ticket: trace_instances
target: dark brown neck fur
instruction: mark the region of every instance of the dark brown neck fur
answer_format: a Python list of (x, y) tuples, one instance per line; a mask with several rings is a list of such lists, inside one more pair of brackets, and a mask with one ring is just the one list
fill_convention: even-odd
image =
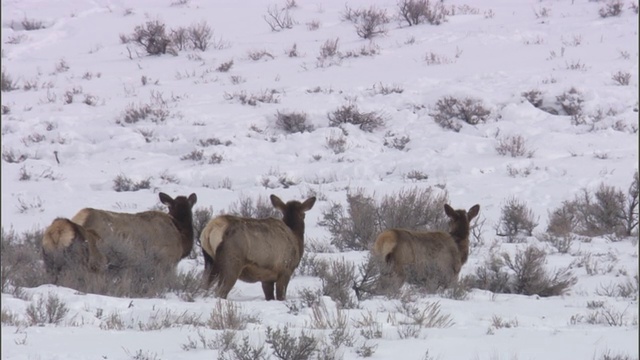
[(468, 221), (466, 212), (458, 211), (458, 218), (452, 223), (451, 227), (450, 234), (454, 239), (458, 248), (460, 254), (461, 264), (465, 264), (468, 258), (469, 252), (469, 241), (470, 229)]
[(297, 238), (300, 251), (300, 255), (304, 250), (304, 236), (305, 228), (304, 219), (299, 219), (300, 215), (293, 209), (289, 208), (283, 215), (283, 221), (292, 231)]
[(187, 209), (172, 209), (169, 214), (171, 216), (174, 223), (181, 235), (182, 254), (181, 258), (187, 257), (191, 252), (193, 247), (194, 239), (194, 234), (192, 214), (191, 208), (187, 204)]

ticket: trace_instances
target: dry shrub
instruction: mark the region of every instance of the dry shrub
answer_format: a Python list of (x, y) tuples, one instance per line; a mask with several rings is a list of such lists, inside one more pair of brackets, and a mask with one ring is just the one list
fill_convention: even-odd
[(198, 242), (199, 241), (201, 232), (202, 232), (210, 220), (213, 216), (213, 211), (212, 207), (203, 208), (201, 207), (193, 210), (193, 219), (194, 235)]
[(342, 259), (322, 262), (317, 266), (318, 276), (322, 281), (322, 295), (328, 296), (333, 300), (342, 308), (355, 308), (356, 304), (352, 296), (352, 287), (355, 282), (356, 276), (355, 271), (355, 267), (352, 263)]
[(36, 287), (51, 282), (52, 278), (45, 271), (43, 266), (38, 266), (42, 263), (41, 256), (41, 241), (43, 234), (43, 230), (30, 231), (19, 234), (12, 230), (5, 231), (4, 227), (1, 228), (1, 247), (0, 251), (1, 275), (1, 289), (3, 293), (9, 292), (11, 288), (30, 287)]
[(366, 132), (371, 132), (385, 125), (385, 117), (383, 114), (374, 111), (370, 112), (361, 112), (355, 103), (350, 102), (327, 114), (329, 121), (329, 126), (335, 127), (339, 127), (344, 124), (350, 124), (358, 126), (362, 130)]
[(439, 25), (446, 21), (447, 11), (442, 3), (436, 1), (435, 4), (431, 5), (430, 0), (401, 0), (397, 2), (398, 8), (398, 18), (407, 22), (409, 26), (411, 26), (426, 23), (433, 25)]
[(268, 7), (267, 11), (267, 15), (264, 15), (263, 18), (267, 23), (272, 31), (276, 32), (292, 28), (297, 22), (290, 16), (289, 12), (289, 8), (280, 9), (277, 5), (273, 5)]
[(534, 90), (536, 89), (532, 90), (531, 90), (523, 92), (522, 95), (530, 104), (537, 108), (543, 107), (542, 106), (542, 92), (539, 90)]
[(556, 97), (556, 101), (566, 115), (572, 116), (582, 114), (583, 111), (582, 106), (584, 99), (582, 92), (573, 87), (572, 88), (560, 95)]
[(390, 297), (396, 297), (399, 293), (399, 291), (403, 284), (403, 280), (396, 276), (389, 265), (378, 257), (373, 256), (369, 253), (365, 262), (359, 265), (358, 270), (358, 275), (352, 286), (358, 301), (366, 300), (374, 296), (380, 295)]
[(266, 334), (266, 338), (265, 342), (271, 346), (275, 358), (282, 360), (306, 360), (311, 359), (313, 354), (317, 351), (318, 341), (314, 338), (312, 334), (302, 331), (298, 337), (289, 333), (288, 327), (286, 326), (282, 329), (278, 327), (275, 330), (270, 327), (267, 327)]
[(630, 84), (631, 76), (632, 75), (628, 72), (618, 71), (612, 75), (612, 80), (614, 80), (616, 84), (623, 86), (626, 86)]
[(303, 112), (284, 112), (278, 111), (275, 115), (275, 123), (276, 127), (290, 134), (295, 133), (313, 132), (314, 126), (307, 121), (307, 114)]
[(241, 306), (233, 302), (222, 299), (218, 299), (215, 304), (214, 308), (211, 313), (207, 324), (211, 329), (218, 330), (244, 330), (249, 323), (256, 323), (260, 320), (256, 316), (245, 313)]
[(16, 82), (11, 75), (3, 68), (0, 74), (0, 89), (2, 92), (6, 92), (16, 90), (19, 88), (17, 84), (17, 80)]
[(160, 103), (150, 103), (148, 104), (141, 104), (137, 105), (133, 104), (129, 104), (116, 121), (117, 124), (134, 124), (143, 120), (148, 120), (154, 123), (160, 123), (165, 121), (170, 116), (166, 106)]
[(599, 15), (603, 18), (618, 16), (620, 16), (623, 10), (624, 2), (621, 0), (608, 0), (606, 4), (601, 8), (599, 10)]
[(165, 28), (165, 24), (156, 19), (152, 21), (147, 21), (145, 24), (136, 26), (133, 33), (127, 38), (132, 41), (133, 41), (143, 48), (147, 53), (149, 55), (155, 55), (166, 54), (171, 43), (171, 39), (166, 33)]
[(445, 96), (437, 101), (435, 105), (435, 110), (430, 114), (438, 124), (444, 128), (458, 132), (462, 127), (459, 121), (472, 125), (486, 122), (491, 114), (491, 111), (485, 107), (481, 100), (472, 98), (459, 99), (452, 96)]
[(553, 235), (560, 236), (570, 233), (574, 233), (585, 236), (599, 236), (613, 234), (617, 236), (630, 236), (637, 232), (638, 222), (638, 210), (639, 188), (638, 171), (634, 175), (634, 179), (626, 193), (621, 190), (601, 183), (594, 193), (584, 187), (572, 200), (564, 201), (561, 206), (550, 213), (547, 231)]
[(390, 18), (386, 15), (386, 10), (377, 8), (372, 6), (367, 9), (360, 9), (356, 11), (351, 11), (350, 21), (353, 22), (358, 36), (364, 39), (370, 39), (376, 36), (387, 34), (386, 25), (390, 22)]
[(226, 100), (235, 100), (239, 102), (243, 105), (257, 106), (258, 103), (279, 103), (280, 99), (277, 95), (279, 91), (272, 89), (268, 89), (257, 93), (252, 94), (248, 94), (244, 91), (242, 91), (230, 94), (225, 92), (223, 96)]
[(230, 70), (234, 63), (233, 60), (229, 60), (229, 61), (221, 63), (216, 69), (216, 71), (221, 72), (227, 72)]
[(342, 59), (338, 44), (339, 42), (339, 37), (334, 39), (328, 39), (321, 45), (319, 54), (316, 59), (317, 59), (317, 63), (316, 63), (318, 67), (326, 67), (339, 64)]
[(282, 216), (279, 210), (275, 209), (268, 198), (263, 196), (260, 196), (255, 199), (244, 195), (241, 195), (237, 201), (230, 205), (226, 213), (232, 215), (250, 218), (260, 219), (267, 218), (281, 218)]
[(216, 340), (216, 345), (219, 350), (218, 360), (266, 360), (270, 359), (267, 354), (264, 343), (257, 346), (252, 345), (249, 340), (249, 336), (244, 336), (241, 341), (235, 339), (236, 332), (224, 331)]
[(30, 325), (59, 324), (68, 313), (69, 309), (66, 304), (56, 295), (50, 292), (45, 300), (44, 296), (39, 297), (37, 301), (33, 301), (26, 307), (26, 315)]
[(553, 274), (549, 274), (544, 267), (546, 260), (546, 253), (533, 245), (517, 252), (513, 258), (505, 252), (499, 256), (495, 254), (488, 258), (485, 264), (476, 269), (476, 273), (464, 279), (474, 287), (498, 293), (508, 293), (528, 295), (538, 295), (542, 297), (557, 296), (564, 294), (576, 283), (577, 279), (568, 268), (556, 270)]
[(533, 157), (535, 151), (528, 149), (526, 142), (523, 136), (519, 135), (507, 135), (499, 138), (495, 147), (496, 151), (501, 155), (509, 155), (512, 157), (525, 157), (529, 158)]
[(170, 40), (172, 44), (178, 51), (187, 50), (189, 45), (189, 29), (183, 27), (179, 27), (175, 29), (171, 29), (170, 34)]
[(510, 197), (503, 205), (501, 209), (501, 215), (497, 226), (496, 227), (496, 233), (500, 236), (506, 236), (509, 242), (513, 242), (519, 236), (532, 236), (533, 230), (538, 224), (538, 219), (524, 201), (521, 201), (514, 197)]
[(117, 192), (136, 191), (146, 189), (150, 189), (150, 178), (144, 179), (137, 182), (128, 177), (123, 174), (119, 174), (113, 181), (113, 190)]
[(206, 51), (210, 44), (211, 40), (213, 36), (213, 31), (209, 25), (204, 21), (201, 22), (196, 24), (189, 25), (191, 26), (188, 29), (188, 36), (194, 49)]

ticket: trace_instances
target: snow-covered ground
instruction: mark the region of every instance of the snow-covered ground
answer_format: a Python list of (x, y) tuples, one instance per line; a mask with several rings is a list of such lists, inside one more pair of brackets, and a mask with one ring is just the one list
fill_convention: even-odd
[[(439, 302), (441, 312), (451, 316), (451, 327), (421, 329), (417, 336), (401, 339), (402, 326), (395, 300), (377, 298), (361, 302), (356, 309), (343, 310), (357, 343), (338, 352), (345, 359), (356, 359), (364, 340), (356, 324), (371, 313), (383, 332), (366, 343), (374, 347), (373, 359), (571, 359), (638, 358), (638, 294), (629, 298), (604, 296), (601, 288), (633, 279), (638, 273), (638, 241), (632, 238), (615, 241), (602, 237), (575, 244), (568, 253), (560, 253), (531, 235), (524, 243), (508, 244), (495, 232), (504, 202), (511, 197), (524, 201), (540, 221), (533, 234), (545, 233), (550, 212), (585, 189), (593, 190), (603, 183), (626, 191), (638, 167), (638, 25), (637, 2), (624, 1), (621, 16), (600, 17), (605, 1), (531, 0), (443, 1), (446, 8), (456, 10), (440, 25), (409, 25), (395, 18), (399, 9), (396, 0), (375, 1), (391, 18), (384, 34), (365, 41), (344, 17), (348, 9), (367, 9), (372, 2), (361, 0), (298, 1), (289, 11), (293, 28), (271, 31), (268, 10), (284, 8), (285, 2), (241, 1), (2, 0), (2, 69), (19, 89), (2, 92), (2, 228), (19, 232), (43, 229), (57, 216), (71, 217), (84, 206), (131, 213), (159, 207), (158, 190), (174, 196), (197, 193), (199, 207), (222, 213), (242, 197), (277, 195), (285, 200), (304, 200), (311, 192), (323, 195), (306, 217), (306, 238), (328, 243), (331, 233), (317, 223), (332, 202), (346, 205), (346, 193), (360, 188), (377, 198), (411, 187), (445, 189), (454, 209), (480, 204), (484, 244), (474, 247), (461, 275), (472, 274), (493, 251), (514, 251), (535, 243), (547, 250), (547, 269), (566, 267), (591, 253), (599, 270), (571, 267), (579, 281), (563, 296), (546, 297), (503, 294), (474, 289), (464, 301), (435, 295), (415, 301), (418, 307)], [(205, 321), (219, 302), (212, 296), (185, 303), (172, 294), (160, 299), (129, 299), (78, 293), (73, 289), (47, 285), (25, 289), (21, 297), (2, 293), (2, 359), (199, 359), (216, 357), (217, 351), (201, 344), (199, 338), (212, 339), (222, 331), (180, 320), (191, 315)], [(314, 328), (311, 308), (292, 313), (284, 302), (264, 302), (259, 284), (238, 283), (228, 299), (259, 320), (240, 332), (257, 345), (265, 340), (266, 327), (323, 332)], [(207, 51), (185, 49), (174, 55), (147, 56), (142, 48), (120, 41), (137, 26), (157, 19), (171, 29), (206, 22), (215, 33)], [(446, 96), (477, 99), (492, 112), (485, 124), (465, 125), (457, 132), (440, 127), (433, 119), (437, 101)], [(70, 311), (58, 325), (16, 326), (4, 321), (5, 310), (25, 320), (27, 306), (53, 293), (64, 301)], [(370, 133), (345, 125), (346, 134), (329, 124), (327, 114), (348, 103), (383, 116), (386, 124)], [(276, 112), (305, 112), (314, 131), (290, 134), (275, 125)], [(575, 125), (555, 99), (573, 88), (581, 94), (585, 124)], [(123, 123), (124, 110), (146, 105), (165, 111), (166, 120)], [(499, 155), (495, 144), (509, 137), (521, 136), (532, 156)], [(300, 290), (319, 286), (319, 278), (296, 275), (289, 285), (288, 299), (300, 299)], [(113, 188), (117, 176), (150, 181), (150, 189), (116, 192)], [(594, 311), (594, 301), (618, 317), (619, 326), (585, 321)], [(365, 252), (333, 252), (322, 257), (360, 262)], [(336, 38), (339, 55), (320, 60), (320, 47)], [(273, 95), (278, 101), (241, 104), (241, 95)], [(547, 112), (533, 106), (521, 93), (538, 90)], [(179, 270), (202, 269), (202, 259), (182, 260)], [(41, 21), (44, 28), (32, 31), (23, 30), (23, 20)], [(124, 322), (120, 330), (105, 324), (114, 313)], [(630, 76), (628, 86), (613, 79), (614, 74)], [(342, 137), (345, 141), (343, 153), (330, 146)], [(148, 327), (163, 317), (174, 326)], [(329, 312), (337, 313), (333, 300), (323, 298)], [(229, 60), (234, 62), (228, 72), (216, 70)], [(202, 151), (202, 160), (192, 159), (195, 151)], [(403, 90), (383, 95), (382, 88)], [(425, 175), (426, 179), (414, 180), (409, 174)], [(495, 326), (499, 318), (509, 326)], [(204, 146), (215, 139), (223, 144)]]

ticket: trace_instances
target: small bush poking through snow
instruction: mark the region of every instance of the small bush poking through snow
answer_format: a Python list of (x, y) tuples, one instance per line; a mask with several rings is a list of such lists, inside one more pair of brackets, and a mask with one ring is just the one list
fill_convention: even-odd
[(9, 292), (10, 287), (16, 288), (25, 287), (36, 287), (51, 281), (50, 276), (44, 272), (44, 267), (32, 265), (41, 261), (41, 243), (43, 231), (24, 232), (23, 234), (17, 234), (14, 230), (6, 231), (2, 226), (1, 233), (1, 250), (0, 254), (1, 274), (1, 287), (2, 293)]
[(481, 100), (472, 98), (459, 99), (451, 96), (447, 96), (438, 100), (435, 105), (435, 110), (430, 114), (439, 125), (446, 129), (453, 130), (457, 132), (462, 128), (460, 121), (473, 125), (486, 122), (492, 112), (485, 107)]
[(261, 196), (254, 200), (253, 198), (246, 196), (241, 196), (235, 203), (231, 204), (226, 213), (229, 214), (243, 217), (260, 219), (267, 218), (275, 218), (280, 219), (282, 215), (279, 210), (275, 209), (268, 198)]
[(30, 19), (25, 17), (20, 23), (19, 25), (12, 22), (10, 26), (13, 30), (22, 30), (31, 31), (43, 29), (47, 27), (44, 23), (44, 22), (40, 20)]
[(442, 3), (442, 2), (435, 1), (432, 7), (430, 0), (401, 0), (397, 2), (398, 8), (398, 18), (407, 22), (409, 26), (411, 26), (426, 23), (433, 25), (439, 25), (446, 21), (446, 17), (447, 11)]
[(535, 107), (539, 108), (543, 105), (542, 92), (538, 90), (531, 90), (529, 91), (523, 92), (521, 95), (531, 104)]
[(470, 275), (467, 279), (473, 287), (499, 293), (508, 293), (528, 295), (538, 295), (543, 297), (563, 295), (576, 283), (577, 279), (568, 268), (559, 269), (552, 274), (548, 274), (544, 267), (546, 260), (546, 253), (534, 246), (530, 246), (525, 249), (517, 252), (513, 258), (509, 254), (491, 255), (487, 260), (485, 264), (477, 268), (475, 275)]
[(218, 299), (215, 304), (207, 323), (208, 327), (215, 330), (241, 330), (245, 329), (249, 323), (256, 323), (259, 319), (255, 316), (245, 313), (240, 305), (233, 302), (222, 299)]
[(150, 189), (150, 180), (149, 178), (141, 180), (137, 182), (134, 181), (130, 178), (120, 173), (113, 181), (113, 190), (117, 192), (136, 191), (144, 189)]
[(499, 138), (495, 148), (499, 155), (509, 155), (512, 157), (525, 157), (530, 158), (534, 156), (534, 151), (527, 148), (526, 141), (523, 136), (519, 135), (510, 135)]
[(329, 126), (335, 127), (339, 127), (344, 124), (352, 124), (357, 126), (362, 130), (366, 132), (371, 132), (385, 125), (385, 116), (378, 112), (361, 112), (355, 103), (351, 102), (347, 104), (343, 105), (337, 109), (329, 113), (327, 116), (329, 120)]
[(59, 324), (69, 311), (67, 306), (57, 295), (50, 293), (47, 298), (41, 297), (36, 301), (31, 302), (26, 309), (26, 313), (28, 320), (31, 325)]
[(216, 71), (221, 72), (227, 72), (230, 70), (234, 63), (233, 60), (229, 60), (229, 61), (221, 63), (216, 69)]
[(572, 116), (582, 114), (583, 110), (582, 105), (584, 101), (583, 95), (580, 91), (573, 87), (571, 89), (556, 97), (556, 101), (561, 107), (565, 114)]
[(603, 18), (618, 16), (620, 16), (623, 10), (624, 2), (621, 0), (608, 0), (606, 4), (601, 8), (599, 10), (599, 15)]
[(279, 103), (280, 99), (277, 95), (279, 91), (272, 89), (268, 89), (258, 93), (248, 94), (244, 91), (242, 91), (230, 94), (225, 92), (223, 96), (224, 96), (225, 100), (236, 100), (243, 105), (257, 106), (258, 103)]
[(152, 21), (147, 21), (145, 24), (136, 26), (133, 33), (128, 38), (144, 48), (148, 55), (155, 55), (166, 54), (171, 43), (171, 39), (166, 33), (165, 28), (165, 24), (157, 20)]
[(519, 236), (532, 236), (533, 230), (538, 224), (537, 218), (529, 208), (525, 202), (521, 201), (514, 197), (510, 197), (503, 205), (501, 209), (501, 215), (496, 230), (497, 235), (507, 237), (509, 242), (513, 242)]
[(358, 36), (364, 39), (370, 39), (376, 36), (387, 34), (386, 25), (390, 22), (390, 18), (387, 15), (386, 10), (372, 6), (367, 9), (352, 10), (347, 7), (347, 13), (344, 17), (349, 19), (354, 25)]
[(196, 208), (193, 212), (193, 218), (194, 236), (199, 242), (201, 232), (203, 231), (209, 221), (213, 216), (213, 211), (211, 207), (205, 208), (199, 207), (201, 208)]
[(408, 143), (411, 141), (410, 137), (407, 135), (399, 136), (391, 132), (386, 132), (383, 145), (390, 148), (394, 148), (398, 150), (403, 151)]
[(159, 103), (155, 104), (149, 103), (151, 104), (139, 104), (141, 105), (129, 104), (127, 107), (116, 121), (117, 124), (133, 124), (143, 120), (149, 120), (154, 123), (160, 123), (165, 121), (169, 116), (169, 111), (167, 110), (165, 105)]
[(623, 86), (626, 86), (630, 84), (631, 74), (628, 72), (619, 71), (612, 75), (612, 80), (614, 80), (616, 84)]
[(629, 236), (637, 232), (638, 222), (639, 180), (637, 170), (633, 180), (626, 194), (621, 190), (603, 183), (593, 192), (585, 188), (572, 200), (564, 201), (561, 206), (550, 213), (547, 231), (553, 235), (559, 236), (571, 233), (587, 236), (599, 236), (613, 234), (619, 236)]
[(353, 263), (343, 260), (334, 260), (322, 262), (316, 267), (318, 272), (317, 276), (322, 280), (322, 295), (328, 296), (337, 303), (340, 308), (355, 308), (356, 304), (352, 295), (353, 294), (352, 287), (356, 279), (355, 267)]
[(334, 154), (338, 154), (343, 153), (346, 151), (347, 140), (343, 133), (341, 132), (337, 134), (332, 134), (326, 138), (326, 147), (333, 151)]
[(290, 16), (288, 8), (280, 9), (277, 5), (273, 5), (268, 7), (267, 11), (267, 15), (264, 15), (263, 18), (267, 23), (272, 31), (277, 32), (288, 29), (291, 29), (297, 22)]
[(296, 133), (312, 132), (314, 130), (314, 126), (307, 121), (307, 114), (303, 112), (284, 112), (278, 111), (275, 115), (275, 124), (277, 128), (291, 134)]
[(171, 29), (169, 37), (172, 44), (179, 51), (187, 50), (189, 45), (190, 36), (189, 29), (183, 27), (179, 27), (175, 29)]
[(6, 92), (16, 90), (18, 89), (17, 83), (7, 71), (3, 68), (0, 75), (1, 75), (0, 80), (0, 89), (2, 92)]
[(206, 51), (210, 44), (213, 35), (213, 31), (209, 25), (203, 21), (202, 22), (195, 24), (190, 25), (188, 29), (189, 40), (190, 40), (193, 47), (195, 49), (203, 51)]
[(312, 355), (317, 351), (318, 342), (313, 335), (302, 331), (299, 336), (297, 336), (290, 334), (287, 325), (283, 329), (279, 328), (273, 329), (271, 327), (267, 327), (266, 334), (266, 338), (265, 342), (271, 346), (275, 358), (282, 360), (306, 360), (311, 359)]
[(249, 339), (249, 336), (244, 336), (241, 341), (235, 339), (236, 331), (227, 331), (225, 330), (216, 340), (215, 342), (219, 352), (218, 359), (221, 360), (266, 360), (270, 359), (265, 348), (265, 344), (263, 343), (257, 346), (252, 345)]

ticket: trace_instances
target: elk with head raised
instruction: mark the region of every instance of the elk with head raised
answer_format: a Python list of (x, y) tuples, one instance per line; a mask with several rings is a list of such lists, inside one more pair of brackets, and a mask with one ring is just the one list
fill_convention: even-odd
[(208, 222), (200, 237), (205, 263), (205, 270), (203, 276), (203, 284), (207, 289), (215, 282), (217, 297), (226, 298), (238, 279), (242, 281), (252, 283), (260, 281), (266, 300), (285, 300), (288, 284), (303, 255), (304, 247), (305, 213), (313, 207), (316, 198), (312, 197), (303, 202), (295, 201), (284, 202), (275, 195), (271, 195), (270, 199), (273, 206), (283, 214), (282, 220), (273, 218), (256, 219), (227, 215), (218, 216)]
[(141, 248), (158, 254), (159, 260), (174, 266), (191, 252), (194, 239), (192, 208), (198, 199), (194, 193), (188, 197), (178, 196), (174, 199), (170, 196), (161, 192), (159, 196), (161, 202), (169, 207), (169, 212), (151, 211), (136, 213), (121, 213), (91, 208), (83, 208), (72, 219), (58, 218), (45, 230), (42, 242), (42, 252), (47, 271), (57, 277), (62, 269), (72, 266), (87, 266), (91, 271), (102, 272), (109, 266), (110, 260), (108, 254), (103, 254), (100, 249), (115, 244), (123, 244), (135, 249)]
[(373, 253), (384, 261), (390, 268), (401, 284), (406, 281), (409, 274), (413, 280), (434, 288), (447, 287), (457, 280), (461, 268), (467, 261), (469, 250), (470, 221), (478, 215), (480, 209), (480, 205), (475, 205), (468, 210), (455, 210), (445, 203), (444, 208), (446, 214), (449, 218), (449, 232), (435, 231), (428, 232), (403, 229), (389, 229), (382, 232), (377, 238), (374, 244)]

